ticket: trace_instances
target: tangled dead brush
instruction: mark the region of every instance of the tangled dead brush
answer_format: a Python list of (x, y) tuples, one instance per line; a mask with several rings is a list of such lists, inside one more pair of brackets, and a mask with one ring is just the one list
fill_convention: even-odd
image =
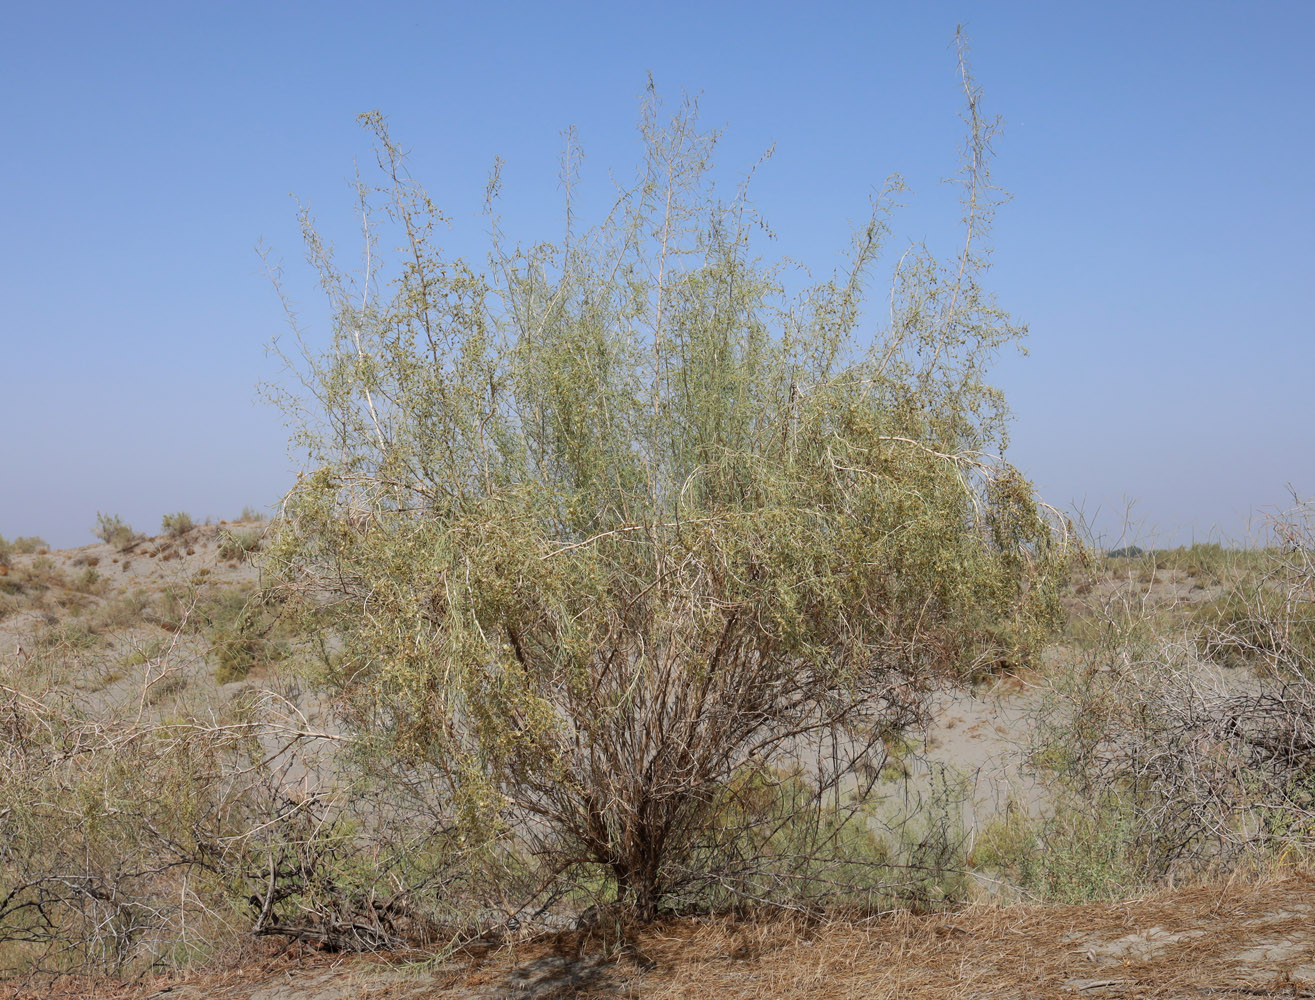
[[(377, 827), (367, 830), (363, 816), (388, 816), (377, 785), (326, 758), (339, 737), (313, 728), (290, 704), (267, 691), (247, 700), (225, 718), (146, 719), (139, 713), (88, 715), (59, 690), (23, 691), (10, 676), (0, 687), (0, 939), (0, 974), (118, 973), (202, 960), (247, 935), (285, 935), (335, 950), (397, 947), (424, 937), (428, 924), (412, 901), (431, 887), (441, 865)], [(416, 799), (393, 791), (387, 798), (392, 814), (416, 808)]]
[(1169, 875), (1231, 869), (1245, 861), (1261, 861), (1315, 847), (1315, 572), (1315, 508), (1306, 503), (1273, 519), (1274, 544), (1264, 552), (1261, 571), (1238, 575), (1220, 606), (1232, 610), (1201, 628), (1194, 622), (1184, 631), (1169, 632), (1136, 594), (1122, 592), (1094, 611), (1098, 636), (1079, 674), (1064, 685), (1061, 707), (1042, 736), (1034, 758), (1050, 771), (1066, 794), (1064, 808), (1082, 814), (1121, 843), (1125, 877), (1147, 882)]

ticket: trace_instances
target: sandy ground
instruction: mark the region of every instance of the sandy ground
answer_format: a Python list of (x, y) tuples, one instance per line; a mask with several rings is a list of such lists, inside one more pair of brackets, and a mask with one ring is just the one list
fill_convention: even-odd
[[(146, 538), (125, 549), (103, 543), (14, 557), (5, 577), (12, 582), (34, 573), (43, 581), (58, 581), (43, 588), (31, 585), (20, 597), (20, 609), (0, 616), (0, 670), (23, 671), (39, 659), (48, 661), (52, 682), (68, 690), (79, 704), (92, 711), (140, 697), (143, 682), (157, 684), (151, 698), (158, 701), (163, 691), (152, 671), (153, 663), (129, 662), (129, 656), (156, 661), (170, 676), (166, 688), (194, 703), (198, 694), (218, 694), (204, 639), (192, 629), (161, 628), (156, 603), (168, 590), (178, 594), (184, 602), (206, 592), (257, 587), (261, 577), (254, 558), (221, 558), (221, 543), (225, 532), (260, 534), (267, 526), (262, 522), (198, 525), (179, 538)], [(88, 650), (55, 648), (39, 658), (36, 645), (51, 626), (83, 624), (97, 633), (97, 644)], [(105, 626), (98, 615), (127, 600), (145, 607)], [(79, 589), (78, 579), (89, 572), (99, 577), (94, 585)]]

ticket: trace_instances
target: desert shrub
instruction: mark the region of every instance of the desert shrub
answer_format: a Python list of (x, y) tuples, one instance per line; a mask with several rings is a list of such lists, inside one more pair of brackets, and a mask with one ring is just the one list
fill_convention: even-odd
[(267, 520), (267, 514), (261, 509), (248, 505), (243, 507), (236, 520), (239, 522), (262, 522)]
[[(877, 203), (841, 272), (793, 297), (750, 249), (758, 219), (744, 191), (728, 203), (712, 193), (713, 134), (701, 132), (691, 103), (665, 121), (654, 96), (643, 109), (644, 165), (610, 217), (596, 229), (509, 252), (496, 240), (490, 274), (443, 257), (433, 242), (439, 217), (376, 113), (363, 118), (377, 139), (384, 205), (365, 218), (386, 218), (407, 252), (391, 283), (372, 271), (357, 284), (339, 271), (307, 218), (307, 245), (336, 315), (331, 348), (301, 362), (307, 392), (284, 397), (315, 466), (289, 494), (269, 559), (305, 631), (341, 640), (336, 679), (357, 732), (405, 758), (445, 790), (462, 837), (482, 844), (501, 873), (530, 870), (542, 895), (588, 869), (626, 910), (650, 917), (664, 900), (700, 898), (700, 888), (738, 884), (711, 844), (742, 842), (763, 822), (748, 813), (726, 830), (724, 798), (747, 774), (806, 762), (808, 795), (790, 798), (791, 808), (817, 814), (883, 739), (919, 718), (929, 685), (1002, 662), (1027, 662), (1056, 625), (1065, 564), (1062, 540), (1020, 473), (986, 453), (1002, 444), (1004, 402), (982, 375), (991, 356), (1022, 333), (980, 288), (992, 205), (985, 171), (990, 130), (965, 72), (970, 134), (962, 179), (968, 228), (962, 256), (945, 264), (915, 249), (894, 270), (889, 329), (863, 329), (863, 299), (887, 232), (886, 202)], [(821, 823), (811, 846), (824, 855), (834, 842)], [(386, 288), (391, 299), (356, 298), (353, 289)]]
[(76, 651), (90, 649), (102, 644), (103, 640), (85, 623), (77, 620), (72, 620), (45, 627), (37, 636), (35, 642), (37, 648), (41, 650), (63, 650)]
[[(319, 766), (305, 749), (318, 743), (268, 707), (254, 706), (233, 717), (144, 726), (130, 717), (91, 717), (56, 692), (25, 692), (0, 686), (0, 740), (7, 764), (0, 772), (0, 941), (0, 975), (103, 971), (126, 975), (189, 956), (202, 957), (246, 934), (283, 933), (341, 947), (401, 943), (410, 895), (406, 890), (390, 898), (371, 876), (361, 837), (352, 835), (348, 807), (336, 808), (345, 790), (320, 786), (326, 796), (298, 794), (288, 771)], [(387, 880), (396, 876), (400, 862), (381, 836), (373, 844)], [(433, 888), (418, 875), (425, 863), (415, 862), (412, 884)], [(284, 751), (271, 761), (263, 747), (276, 745)]]
[(1289, 552), (1275, 547), (1264, 554), (1265, 561), (1246, 573), (1235, 575), (1230, 585), (1214, 600), (1200, 604), (1193, 612), (1197, 646), (1202, 655), (1231, 668), (1246, 665), (1285, 675), (1309, 678), (1315, 665), (1315, 593), (1311, 592), (1315, 574), (1302, 562), (1310, 556), (1300, 545)]
[(158, 661), (170, 651), (171, 645), (169, 641), (163, 638), (155, 637), (135, 645), (121, 658), (121, 665), (125, 668), (131, 668), (141, 666), (152, 661)]
[(1157, 874), (1149, 870), (1136, 828), (1136, 817), (1126, 801), (1105, 800), (1100, 811), (1082, 807), (1077, 801), (1061, 797), (1044, 816), (1033, 816), (1020, 808), (1010, 809), (990, 821), (976, 837), (970, 860), (974, 869), (991, 873), (1030, 897), (1066, 904), (1119, 899), (1139, 894), (1156, 883)]
[(195, 527), (195, 523), (190, 515), (186, 512), (182, 511), (164, 515), (162, 519), (162, 531), (172, 537), (177, 538), (184, 536)]
[(98, 631), (117, 631), (145, 623), (152, 598), (148, 591), (138, 588), (128, 593), (120, 593), (107, 599), (92, 612), (89, 621), (92, 628)]
[(124, 548), (142, 539), (141, 535), (135, 532), (130, 525), (123, 521), (119, 515), (109, 515), (102, 513), (97, 513), (97, 525), (93, 530), (93, 534), (104, 542), (117, 547)]
[[(1307, 504), (1274, 519), (1275, 539), (1268, 570), (1243, 593), (1231, 595), (1200, 612), (1214, 620), (1203, 641), (1199, 620), (1169, 631), (1130, 595), (1121, 607), (1094, 610), (1104, 627), (1084, 651), (1076, 673), (1056, 678), (1058, 700), (1042, 729), (1035, 762), (1050, 775), (1065, 806), (1093, 830), (1115, 831), (1122, 840), (1123, 862), (1144, 881), (1177, 874), (1225, 870), (1297, 847), (1315, 847), (1315, 653), (1310, 641), (1315, 582), (1315, 518)], [(1235, 673), (1218, 667), (1236, 657), (1263, 660), (1265, 675), (1240, 682)]]
[(239, 560), (260, 550), (264, 534), (263, 530), (253, 529), (246, 530), (224, 530), (220, 532), (218, 550), (218, 557), (222, 560)]
[(103, 589), (103, 579), (97, 568), (90, 566), (86, 566), (75, 575), (69, 585), (70, 589), (86, 594), (99, 594)]
[(36, 536), (17, 537), (11, 540), (6, 539), (0, 534), (0, 565), (8, 565), (15, 555), (35, 554), (47, 550), (48, 546), (44, 540)]

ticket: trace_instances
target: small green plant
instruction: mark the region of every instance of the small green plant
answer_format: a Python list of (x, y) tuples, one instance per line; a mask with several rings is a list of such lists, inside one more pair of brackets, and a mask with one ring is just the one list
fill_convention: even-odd
[(158, 660), (171, 648), (168, 640), (159, 637), (150, 639), (132, 648), (121, 660), (121, 665), (125, 668), (131, 668), (141, 666), (152, 661)]
[(195, 523), (189, 513), (183, 511), (164, 515), (162, 519), (162, 531), (174, 538), (179, 538), (185, 535), (195, 527)]
[(1130, 804), (1110, 800), (1095, 810), (1064, 800), (1047, 817), (1032, 816), (1012, 805), (990, 821), (978, 835), (969, 859), (975, 870), (1002, 878), (1027, 894), (1049, 901), (1073, 903), (1118, 899), (1143, 890), (1154, 880), (1147, 868), (1144, 838), (1139, 839)]
[(70, 584), (70, 589), (86, 594), (98, 594), (102, 588), (102, 576), (96, 568), (91, 566), (86, 566), (75, 576)]
[(122, 548), (130, 545), (138, 541), (143, 537), (133, 530), (131, 526), (118, 515), (109, 515), (98, 512), (97, 517), (97, 524), (92, 533), (105, 543)]

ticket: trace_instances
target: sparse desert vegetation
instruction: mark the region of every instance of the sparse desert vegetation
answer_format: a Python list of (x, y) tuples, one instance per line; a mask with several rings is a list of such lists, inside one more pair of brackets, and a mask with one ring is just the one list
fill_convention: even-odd
[[(1301, 500), (1273, 516), (1263, 546), (1095, 549), (1004, 458), (1006, 405), (986, 377), (994, 356), (1023, 332), (984, 289), (992, 215), (991, 135), (960, 50), (965, 109), (962, 248), (947, 261), (914, 247), (894, 265), (877, 332), (862, 327), (891, 208), (877, 199), (836, 274), (794, 290), (750, 249), (763, 223), (743, 188), (727, 200), (711, 184), (717, 134), (703, 129), (692, 101), (669, 111), (651, 89), (641, 114), (642, 168), (603, 221), (554, 243), (506, 244), (489, 184), (489, 268), (446, 257), (433, 242), (443, 220), (378, 113), (364, 116), (382, 174), (359, 187), (366, 273), (342, 272), (307, 214), (300, 221), (333, 320), (329, 347), (285, 356), (295, 384), (273, 388), (310, 463), (270, 519), (249, 507), (231, 524), (166, 513), (156, 538), (100, 513), (93, 546), (51, 552), (39, 538), (0, 539), (0, 974), (29, 989), (149, 996), (255, 995), (286, 962), (313, 989), (337, 990), (347, 969), (379, 996), (719, 995), (984, 996), (1216, 990), (1306, 989), (1315, 976), (1315, 939), (1294, 934), (1315, 912), (1315, 507)], [(404, 977), (387, 959), (427, 961)], [(381, 246), (407, 248), (390, 273)]]
[(110, 545), (121, 548), (126, 548), (144, 537), (138, 533), (117, 514), (97, 513), (97, 524), (94, 530), (95, 536)]
[(187, 512), (180, 511), (163, 515), (161, 531), (175, 538), (184, 537), (196, 524)]
[[(824, 765), (741, 769), (701, 822), (729, 831), (762, 873), (793, 873), (810, 886), (750, 901), (739, 884), (658, 908), (656, 925), (615, 909), (616, 889), (604, 872), (580, 868), (548, 907), (509, 893), (543, 876), (504, 843), (472, 842), (450, 812), (450, 794), (400, 738), (363, 726), (360, 704), (332, 700), (351, 664), (348, 644), (296, 628), (276, 588), (261, 587), (251, 567), (222, 558), (223, 529), (198, 529), (196, 555), (108, 575), (105, 590), (79, 589), (75, 564), (106, 566), (111, 546), (18, 557), (0, 584), (5, 748), (0, 959), (9, 975), (142, 974), (196, 977), (233, 949), (255, 956), (267, 936), (313, 945), (300, 964), (309, 980), (326, 975), (313, 956), (351, 951), (452, 951), (442, 982), (499, 971), (511, 996), (519, 974), (550, 984), (583, 976), (602, 990), (676, 991), (703, 948), (733, 953), (749, 977), (785, 976), (805, 945), (824, 968), (847, 969), (839, 942), (860, 938), (876, 949), (895, 947), (891, 933), (931, 948), (940, 927), (1028, 928), (1038, 955), (1049, 954), (1040, 927), (1059, 920), (1090, 944), (1091, 958), (1039, 958), (1015, 976), (1057, 975), (1051, 984), (1128, 977), (1125, 951), (1164, 976), (1201, 921), (1188, 885), (1244, 897), (1254, 910), (1270, 892), (1286, 906), (1309, 906), (1306, 870), (1315, 830), (1315, 781), (1308, 766), (1315, 735), (1310, 636), (1315, 586), (1311, 508), (1298, 507), (1277, 520), (1267, 549), (1209, 549), (1113, 558), (1075, 549), (1063, 600), (1068, 623), (1033, 661), (938, 684), (923, 722), (886, 736), (880, 752), (817, 810)], [(1296, 942), (1265, 970), (1305, 970), (1315, 959)], [(1141, 906), (1166, 930), (1121, 945)], [(1010, 981), (994, 956), (967, 950), (978, 976)], [(872, 983), (887, 974), (860, 964), (852, 974)]]

